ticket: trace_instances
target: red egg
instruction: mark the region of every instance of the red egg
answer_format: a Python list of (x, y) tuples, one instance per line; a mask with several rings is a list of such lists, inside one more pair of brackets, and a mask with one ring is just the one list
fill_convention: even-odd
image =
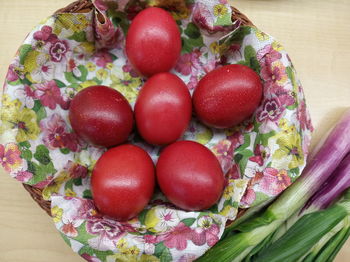
[(82, 90), (72, 99), (69, 110), (69, 120), (74, 131), (82, 138), (88, 142), (97, 145), (108, 147), (120, 144), (126, 141), (133, 127), (133, 113), (131, 107), (122, 94), (111, 88), (104, 86), (92, 86)]
[(180, 141), (172, 144), (165, 148), (159, 158), (156, 168), (156, 174), (158, 183), (162, 191), (171, 202), (182, 209), (196, 211), (210, 208), (214, 204), (218, 201), (222, 193), (224, 186), (224, 175), (217, 159), (213, 153), (206, 147), (196, 142), (188, 141)]
[(262, 84), (259, 75), (247, 66), (235, 64), (236, 65), (227, 65), (216, 69), (210, 72), (201, 79), (193, 94), (193, 103), (196, 114), (201, 121), (207, 125), (217, 128), (228, 128), (238, 124), (252, 115), (260, 103), (262, 95)]
[(138, 130), (140, 134), (148, 143), (156, 145), (165, 145), (174, 142), (181, 137), (187, 128), (191, 118), (192, 106), (191, 96), (185, 84), (180, 78), (173, 74), (169, 73), (160, 73), (151, 77), (142, 88), (135, 105), (135, 117)]
[(154, 190), (155, 180), (155, 174), (154, 165), (149, 155), (142, 149), (133, 145), (127, 144), (110, 149), (103, 154), (97, 162), (93, 170), (91, 180), (91, 187), (94, 202), (100, 212), (120, 221), (124, 221), (134, 217), (143, 210), (151, 198)]
[(133, 20), (129, 28), (126, 39), (126, 53), (130, 62), (138, 72), (145, 76), (150, 76), (162, 72), (166, 72), (174, 67), (180, 55), (181, 47), (181, 39), (180, 32), (176, 23), (172, 16), (166, 11), (160, 8), (154, 7), (150, 7), (140, 12)]

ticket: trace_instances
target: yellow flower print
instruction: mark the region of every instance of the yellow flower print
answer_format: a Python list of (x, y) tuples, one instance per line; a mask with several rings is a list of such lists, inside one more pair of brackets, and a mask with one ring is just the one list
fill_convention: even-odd
[(236, 215), (237, 211), (237, 209), (229, 205), (225, 206), (219, 213), (219, 214), (224, 216), (227, 217), (234, 217)]
[(270, 36), (267, 34), (257, 29), (255, 30), (255, 34), (259, 41), (266, 41), (270, 39)]
[(284, 50), (284, 48), (281, 43), (280, 43), (276, 41), (275, 40), (272, 44), (272, 48), (277, 51), (279, 51), (279, 52)]
[(219, 54), (221, 55), (227, 50), (227, 46), (224, 43), (220, 45), (218, 42), (212, 42), (214, 43), (210, 44), (210, 51), (215, 54)]
[(114, 66), (113, 63), (107, 63), (106, 66), (107, 69), (112, 70)]
[(116, 254), (109, 256), (106, 257), (106, 262), (159, 262), (160, 260), (156, 257), (152, 255), (150, 255), (142, 254), (141, 257), (140, 257), (136, 255), (129, 255), (117, 253)]
[(3, 106), (5, 110), (2, 110), (1, 116), (2, 124), (0, 128), (0, 133), (4, 133), (8, 130), (17, 129), (16, 140), (18, 142), (22, 142), (28, 140), (35, 140), (38, 136), (40, 132), (40, 129), (37, 123), (37, 118), (35, 113), (32, 109), (26, 108), (20, 109), (21, 105), (20, 101), (16, 99), (11, 101), (5, 97), (3, 101)]
[(228, 12), (228, 11), (227, 7), (223, 4), (218, 4), (214, 6), (214, 15), (217, 17), (221, 17), (227, 14)]
[(61, 221), (63, 213), (63, 209), (59, 208), (58, 206), (54, 206), (51, 210), (51, 213), (54, 223), (57, 223)]
[(65, 195), (69, 197), (75, 197), (78, 195), (71, 189), (69, 188), (65, 190)]
[(294, 125), (289, 125), (288, 120), (284, 118), (281, 118), (278, 124), (279, 128), (280, 127), (283, 132), (282, 131), (281, 135), (291, 134), (296, 132), (296, 126)]
[(105, 80), (108, 76), (108, 71), (104, 69), (99, 69), (96, 73), (96, 75), (97, 79), (101, 80)]
[(230, 199), (234, 191), (234, 189), (233, 185), (230, 185), (226, 186), (224, 191), (223, 193), (223, 197), (228, 200)]
[(208, 128), (204, 128), (206, 129), (202, 132), (196, 133), (196, 141), (204, 145), (206, 144), (212, 139), (213, 135), (212, 130)]
[(123, 72), (123, 77), (119, 79), (116, 75), (112, 74), (111, 73), (111, 78), (112, 82), (111, 87), (114, 88), (123, 94), (129, 102), (129, 103), (133, 103), (136, 99), (138, 92), (138, 88), (140, 87), (141, 83), (141, 79), (138, 77), (132, 77), (129, 73), (125, 72)]
[(301, 139), (300, 134), (295, 130), (297, 129), (293, 129), (294, 131), (293, 132), (283, 136), (278, 137), (276, 141), (276, 142), (280, 147), (275, 152), (271, 158), (279, 160), (284, 159), (288, 159), (289, 165), (288, 163), (288, 168), (291, 169), (296, 168), (304, 164), (304, 155), (302, 149)]
[(140, 254), (140, 250), (141, 249), (137, 248), (137, 246), (133, 246), (131, 247), (127, 249), (126, 249), (124, 254), (129, 255), (138, 256), (139, 252)]
[(190, 12), (186, 5), (186, 2), (183, 0), (165, 0), (167, 1), (161, 0), (151, 0), (147, 2), (149, 6), (154, 6), (158, 7), (163, 8), (169, 11), (175, 20), (178, 20), (185, 19), (189, 16)]
[(43, 197), (45, 200), (49, 200), (52, 194), (57, 193), (58, 193), (63, 183), (64, 183), (70, 179), (70, 174), (67, 172), (64, 171), (60, 173), (59, 174), (47, 187), (45, 187), (42, 193)]
[(96, 67), (97, 66), (93, 63), (92, 62), (88, 62), (86, 65), (87, 70), (90, 72), (91, 72), (95, 71)]
[(274, 72), (278, 72), (278, 75), (277, 73), (272, 75), (272, 80), (276, 82), (277, 84), (282, 85), (288, 80), (288, 75), (287, 75), (285, 66), (283, 65), (281, 61), (276, 61), (272, 63), (271, 68), (272, 66), (271, 71)]
[(80, 83), (80, 84), (77, 88), (76, 90), (79, 92), (80, 91), (83, 89), (88, 87), (91, 86), (97, 85), (97, 83), (95, 81), (91, 80), (87, 80), (87, 81)]
[(122, 238), (117, 242), (116, 246), (119, 250), (122, 254), (123, 253), (128, 249), (128, 245), (127, 241), (123, 238)]

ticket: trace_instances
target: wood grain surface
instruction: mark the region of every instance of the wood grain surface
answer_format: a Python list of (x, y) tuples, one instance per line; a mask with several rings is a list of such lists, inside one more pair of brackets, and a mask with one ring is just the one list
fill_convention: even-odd
[[(350, 106), (350, 86), (349, 82), (350, 58), (350, 0), (233, 0), (234, 5), (247, 15), (259, 28), (279, 39), (284, 45), (293, 61), (303, 85), (306, 95), (307, 102), (315, 128), (312, 143), (313, 147), (338, 118), (345, 108)], [(30, 197), (21, 185), (1, 170), (0, 175), (0, 262), (7, 262), (59, 262), (63, 261), (70, 262), (84, 261), (80, 257), (71, 251), (58, 234), (50, 218), (36, 204)], [(57, 9), (69, 4), (72, 0), (0, 0), (0, 85), (2, 85), (8, 67), (16, 51), (26, 35), (39, 21), (53, 13)], [(340, 262), (350, 261), (350, 241), (348, 241), (341, 251), (335, 261)]]

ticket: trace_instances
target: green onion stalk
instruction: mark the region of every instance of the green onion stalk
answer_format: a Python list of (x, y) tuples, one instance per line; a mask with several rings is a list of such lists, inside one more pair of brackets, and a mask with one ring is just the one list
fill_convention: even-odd
[[(272, 237), (276, 231), (286, 220), (303, 207), (310, 197), (314, 195), (319, 189), (333, 173), (343, 159), (350, 151), (350, 141), (349, 137), (350, 131), (350, 110), (347, 110), (343, 116), (331, 131), (326, 139), (320, 147), (317, 153), (315, 153), (307, 165), (302, 175), (288, 188), (269, 206), (259, 216), (253, 217), (233, 228), (229, 228), (230, 232), (213, 247), (210, 249), (201, 257), (196, 261), (203, 262), (210, 261), (230, 262), (235, 260), (240, 261), (254, 249), (267, 239)], [(344, 202), (344, 209), (348, 207)], [(347, 214), (344, 210), (338, 211)], [(333, 227), (336, 225), (330, 224), (329, 227)]]

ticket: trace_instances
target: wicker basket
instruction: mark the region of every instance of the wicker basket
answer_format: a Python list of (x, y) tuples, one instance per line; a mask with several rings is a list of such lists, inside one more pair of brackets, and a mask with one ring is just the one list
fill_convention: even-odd
[[(57, 10), (54, 14), (63, 13), (83, 13), (91, 11), (94, 8), (91, 0), (78, 0), (64, 8)], [(31, 196), (37, 203), (47, 214), (51, 216), (51, 202), (43, 199), (42, 194), (42, 190), (26, 184), (23, 184), (24, 188), (29, 192)], [(240, 20), (242, 25), (253, 26), (253, 23), (243, 14), (237, 9), (231, 6), (233, 12), (232, 13), (232, 21)], [(244, 211), (242, 209), (238, 216)]]

